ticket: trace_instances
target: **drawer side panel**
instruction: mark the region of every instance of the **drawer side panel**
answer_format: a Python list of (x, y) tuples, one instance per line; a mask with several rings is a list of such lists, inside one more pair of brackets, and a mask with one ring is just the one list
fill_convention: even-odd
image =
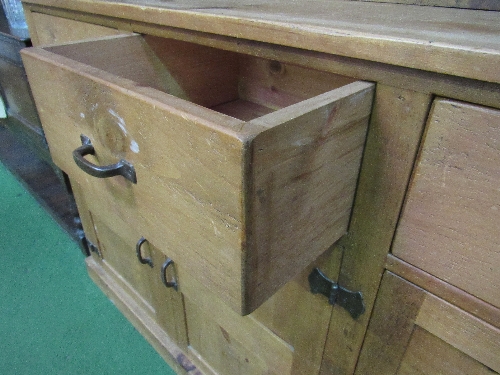
[[(262, 296), (270, 295), (300, 272), (305, 264), (309, 264), (347, 232), (373, 98), (374, 85), (366, 82), (356, 82), (289, 107), (284, 110), (262, 117), (253, 122), (269, 128), (257, 136), (252, 145), (252, 162), (251, 169), (253, 185), (250, 192), (251, 251), (248, 255), (246, 267), (251, 271), (246, 274), (249, 278), (247, 296), (251, 306), (259, 306)], [(261, 285), (262, 280), (267, 280), (266, 285)], [(258, 287), (260, 293), (254, 294)]]

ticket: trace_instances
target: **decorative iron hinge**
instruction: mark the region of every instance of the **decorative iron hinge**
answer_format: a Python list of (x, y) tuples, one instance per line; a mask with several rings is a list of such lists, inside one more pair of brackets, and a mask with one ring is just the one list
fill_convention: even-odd
[(333, 305), (338, 305), (347, 310), (354, 320), (356, 319), (365, 312), (365, 307), (362, 294), (361, 292), (353, 292), (346, 289), (337, 284), (335, 281), (331, 280), (316, 267), (311, 273), (308, 278), (311, 292), (315, 295), (319, 293), (327, 297), (330, 304)]

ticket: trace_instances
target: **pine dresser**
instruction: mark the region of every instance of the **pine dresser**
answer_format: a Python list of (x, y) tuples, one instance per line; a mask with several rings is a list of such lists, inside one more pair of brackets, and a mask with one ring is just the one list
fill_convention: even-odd
[(90, 256), (85, 260), (91, 277), (179, 374), (257, 375), (370, 374), (500, 374), (500, 13), (496, 1), (421, 1), (419, 5), (354, 1), (123, 0), (26, 0), (24, 7), (34, 47), (21, 52), (53, 161), (69, 176), (85, 231)]

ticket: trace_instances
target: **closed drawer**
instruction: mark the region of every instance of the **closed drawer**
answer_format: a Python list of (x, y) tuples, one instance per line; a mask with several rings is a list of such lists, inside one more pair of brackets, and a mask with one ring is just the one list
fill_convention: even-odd
[(439, 98), (434, 104), (429, 118), (424, 141), (395, 238), (393, 249), (393, 254), (422, 269), (462, 289), (495, 306), (500, 308), (500, 233), (498, 229), (500, 221), (500, 170), (498, 166), (500, 151), (500, 111)]
[(144, 36), (125, 36), (53, 47), (29, 49), (22, 54), (54, 162), (75, 179), (90, 179), (74, 164), (72, 152), (81, 145), (80, 134), (87, 135), (96, 152), (86, 158), (96, 164), (109, 165), (123, 159), (134, 166), (137, 182), (133, 183), (120, 176), (101, 181), (101, 193), (110, 197), (117, 212), (135, 216), (142, 233), (191, 270), (193, 275), (239, 313), (246, 314), (257, 307), (346, 232), (370, 113), (374, 85), (291, 65), (175, 40)]

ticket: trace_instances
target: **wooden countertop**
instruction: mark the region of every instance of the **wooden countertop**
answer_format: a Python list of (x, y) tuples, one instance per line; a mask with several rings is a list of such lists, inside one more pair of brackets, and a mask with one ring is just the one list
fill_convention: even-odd
[(280, 1), (276, 0), (111, 0), (28, 0), (29, 3), (151, 23), (276, 44), (442, 73), (486, 81), (500, 83), (500, 12), (403, 5), (395, 4), (337, 0)]

